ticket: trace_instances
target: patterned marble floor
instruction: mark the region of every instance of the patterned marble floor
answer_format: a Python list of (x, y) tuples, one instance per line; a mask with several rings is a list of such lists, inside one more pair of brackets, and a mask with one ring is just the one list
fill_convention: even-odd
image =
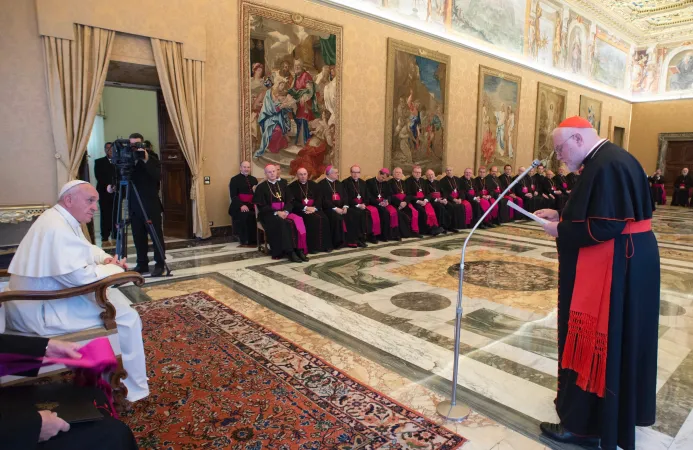
[[(325, 339), (340, 348), (350, 349), (342, 354), (384, 371), (393, 379), (411, 380), (404, 391), (412, 389), (427, 399), (421, 411), (433, 417), (433, 403), (448, 392), (452, 373), (452, 353), (459, 254), (464, 234), (343, 250), (313, 257), (309, 263), (274, 262), (259, 253), (227, 242), (171, 250), (168, 257), (176, 278), (209, 273), (232, 289), (222, 290), (234, 305), (262, 305), (263, 315), (270, 327), (311, 328), (310, 336), (319, 356), (326, 347), (317, 343)], [(485, 425), (471, 434), (466, 428), (458, 431), (472, 440), (471, 449), (570, 448), (523, 440), (496, 422), (539, 441), (538, 422), (557, 420), (553, 407), (556, 385), (556, 323), (555, 314), (557, 265), (554, 241), (533, 223), (521, 222), (475, 233), (468, 248), (464, 290), (461, 371), (457, 381), (464, 401), (468, 402), (485, 422), (503, 431), (486, 433)], [(662, 262), (662, 294), (658, 367), (658, 421), (653, 427), (638, 429), (638, 449), (665, 449), (680, 450), (693, 448), (693, 243), (693, 210), (663, 207), (657, 212), (654, 224), (660, 245)], [(146, 289), (152, 296), (175, 295), (182, 290), (206, 288), (207, 278), (172, 283), (170, 279)], [(342, 350), (328, 354), (339, 360)], [(463, 427), (475, 427), (474, 420)], [(365, 377), (367, 383), (378, 381)]]

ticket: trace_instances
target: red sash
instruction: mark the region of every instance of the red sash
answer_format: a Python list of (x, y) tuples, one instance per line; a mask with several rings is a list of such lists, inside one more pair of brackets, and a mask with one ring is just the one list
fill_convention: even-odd
[[(561, 368), (573, 370), (578, 374), (576, 385), (587, 392), (594, 393), (601, 398), (605, 395), (609, 313), (615, 241), (611, 240), (592, 246), (580, 248), (578, 256), (575, 281), (572, 295), (566, 341), (560, 364)], [(651, 219), (635, 222), (627, 222), (622, 234), (629, 235), (651, 231)], [(627, 257), (633, 256), (632, 240), (626, 246)]]
[(366, 208), (370, 213), (372, 221), (372, 232), (375, 237), (381, 234), (381, 228), (380, 221), (379, 212), (377, 208), (373, 206), (367, 206)]
[(386, 208), (390, 216), (390, 228), (398, 228), (399, 224), (398, 223), (398, 213), (397, 209), (393, 206), (391, 205), (387, 205)]
[(332, 196), (332, 200), (335, 201), (340, 201), (341, 199), (340, 195), (338, 193), (334, 193)]
[(472, 220), (473, 210), (472, 212), (472, 207), (469, 201), (463, 199), (462, 204), (465, 209), (465, 223), (466, 225), (470, 225)]
[(526, 193), (525, 194), (529, 192), (528, 188), (527, 187), (523, 187), (522, 189), (522, 193)]
[[(486, 199), (481, 198), (479, 201), (481, 208), (484, 213), (490, 208), (490, 204), (488, 200)], [(497, 217), (497, 210), (495, 207), (494, 210), (486, 217), (485, 221), (488, 222), (493, 218)]]
[(436, 199), (440, 199), (441, 197), (441, 193), (439, 192), (432, 192), (431, 195), (432, 198)]
[(314, 200), (312, 199), (304, 199), (303, 204), (306, 206), (312, 207), (314, 204)]
[(565, 189), (569, 188), (568, 187), (568, 184), (566, 183), (562, 183), (562, 187)]
[(416, 193), (415, 198), (419, 199), (423, 199), (424, 197), (424, 196), (423, 192), (420, 191)]
[(241, 202), (246, 203), (252, 203), (253, 199), (253, 194), (238, 194), (238, 196)]
[(271, 207), (272, 205), (272, 209), (276, 211), (280, 211), (284, 209), (284, 202), (272, 202)]
[(419, 234), (418, 216), (418, 212), (414, 206), (410, 204), (408, 206), (410, 210), (412, 215), (411, 224), (412, 231), (413, 231), (417, 234)]
[(495, 190), (496, 193), (500, 193), (501, 191), (500, 187), (496, 187)]
[(393, 197), (397, 198), (399, 201), (403, 201), (405, 199), (406, 195), (402, 193), (398, 193), (400, 194), (393, 194)]
[(306, 230), (305, 225), (302, 218), (297, 215), (292, 213), (287, 216), (288, 221), (293, 224), (296, 230), (298, 238), (297, 248), (303, 251), (304, 253), (308, 253)]
[(457, 199), (459, 195), (458, 194), (458, 193), (453, 191), (451, 194), (451, 196), (453, 199)]
[(482, 189), (482, 195), (488, 195), (488, 190), (484, 189)]
[(425, 211), (427, 216), (427, 225), (430, 227), (437, 227), (439, 226), (437, 218), (435, 211), (433, 207), (430, 203), (427, 202), (424, 206)]

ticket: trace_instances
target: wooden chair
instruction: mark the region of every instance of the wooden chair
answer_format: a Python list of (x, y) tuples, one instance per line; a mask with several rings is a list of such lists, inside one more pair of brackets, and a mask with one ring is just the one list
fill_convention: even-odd
[[(116, 314), (115, 308), (108, 300), (107, 291), (108, 287), (115, 287), (131, 282), (140, 287), (144, 283), (144, 279), (138, 272), (126, 272), (113, 275), (87, 285), (54, 291), (10, 291), (0, 292), (0, 305), (6, 301), (27, 300), (31, 301), (38, 300), (48, 301), (67, 298), (94, 293), (97, 304), (104, 310), (100, 315), (104, 325), (75, 332), (50, 337), (66, 341), (75, 342), (83, 345), (96, 338), (103, 337), (108, 338), (118, 360), (118, 367), (110, 376), (109, 382), (114, 390), (114, 397), (119, 401), (127, 395), (127, 389), (121, 381), (128, 375), (122, 365), (122, 355), (115, 318)], [(38, 377), (51, 376), (70, 370), (63, 365), (52, 365), (41, 368)], [(0, 380), (0, 386), (6, 386), (26, 382), (26, 377), (10, 376), (2, 376)], [(37, 336), (30, 333), (15, 332), (6, 330), (5, 333), (26, 336)], [(0, 278), (9, 276), (7, 270), (0, 270)]]

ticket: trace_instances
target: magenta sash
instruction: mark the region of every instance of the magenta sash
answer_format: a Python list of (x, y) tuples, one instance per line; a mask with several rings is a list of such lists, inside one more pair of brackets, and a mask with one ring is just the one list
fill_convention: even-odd
[(409, 207), (412, 215), (411, 224), (412, 231), (413, 231), (417, 234), (419, 234), (418, 216), (418, 212), (414, 207), (413, 205), (409, 204)]
[(518, 197), (515, 200), (514, 198), (515, 203), (519, 206), (523, 208), (524, 208), (524, 202), (522, 198)]
[(666, 193), (665, 189), (664, 184), (653, 184), (653, 187), (658, 188), (660, 189), (661, 199), (662, 204), (665, 205), (666, 205)]
[(496, 193), (500, 193), (501, 191), (500, 187), (496, 187), (495, 190)]
[(472, 220), (473, 210), (472, 212), (472, 207), (469, 201), (465, 200), (462, 200), (462, 204), (465, 209), (465, 223), (466, 225), (470, 225)]
[(306, 229), (302, 217), (292, 213), (287, 216), (287, 220), (293, 223), (295, 227), (297, 232), (298, 238), (297, 248), (301, 250), (305, 253), (309, 252), (307, 246)]
[[(512, 207), (508, 207), (509, 213), (509, 218), (512, 219), (514, 218), (514, 210)], [(509, 201), (507, 202), (514, 202), (514, 198), (513, 200), (512, 197), (508, 196), (503, 197)]]
[(402, 193), (398, 193), (400, 194), (393, 194), (393, 197), (397, 198), (399, 201), (403, 201), (405, 199), (406, 195)]
[(379, 212), (377, 208), (373, 206), (366, 206), (367, 209), (370, 213), (372, 221), (372, 232), (375, 237), (381, 234), (381, 228), (380, 221)]
[(439, 192), (432, 192), (431, 195), (432, 198), (436, 199), (440, 199), (441, 197), (441, 193)]
[[(481, 208), (484, 213), (490, 208), (490, 204), (488, 200), (486, 199), (481, 198), (479, 201)], [(486, 217), (485, 221), (490, 222), (491, 218), (495, 218), (497, 215), (497, 211), (493, 211)]]
[(439, 226), (437, 218), (435, 211), (433, 207), (430, 203), (427, 202), (424, 206), (425, 212), (427, 216), (427, 225), (430, 227), (437, 227)]
[(397, 209), (393, 206), (391, 205), (387, 205), (386, 208), (390, 216), (390, 228), (398, 228), (399, 224), (398, 223), (398, 213)]
[(562, 183), (562, 187), (565, 189), (569, 188), (568, 187), (568, 183)]
[(103, 337), (93, 340), (77, 350), (83, 357), (79, 359), (67, 358), (37, 357), (25, 355), (0, 353), (0, 376), (19, 373), (49, 365), (60, 364), (72, 368), (75, 373), (75, 384), (82, 386), (95, 386), (101, 389), (107, 397), (111, 414), (115, 418), (119, 418), (114, 407), (111, 387), (101, 375), (106, 372), (116, 371), (118, 363), (108, 338)]
[(312, 199), (306, 199), (308, 200), (304, 200), (303, 204), (306, 206), (312, 207), (314, 204), (314, 200)]
[(453, 199), (457, 199), (459, 195), (458, 196), (458, 192), (454, 192), (454, 190), (451, 194), (451, 196)]
[(341, 199), (340, 195), (338, 193), (334, 193), (332, 196), (332, 200), (335, 201), (340, 201)]
[(280, 211), (284, 209), (284, 202), (272, 202), (271, 207), (272, 205), (272, 209), (276, 211)]
[(361, 198), (355, 198), (354, 200), (357, 205), (360, 204), (364, 203), (363, 202)]
[(482, 195), (488, 195), (488, 190), (484, 189), (482, 189)]
[(241, 202), (246, 203), (252, 203), (253, 199), (253, 194), (239, 194), (238, 196)]
[(415, 198), (419, 199), (423, 199), (424, 197), (424, 196), (423, 192), (420, 191), (416, 193)]
[(522, 189), (522, 193), (524, 193), (525, 194), (529, 192), (529, 189), (527, 187), (523, 187)]

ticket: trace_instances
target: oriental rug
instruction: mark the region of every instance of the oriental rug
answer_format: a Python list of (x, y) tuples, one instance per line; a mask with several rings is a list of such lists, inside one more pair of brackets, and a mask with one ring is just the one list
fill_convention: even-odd
[(151, 395), (133, 406), (122, 418), (133, 430), (141, 449), (216, 448), (237, 449), (458, 449), (465, 443), (465, 439), (353, 379), (314, 355), (203, 293), (197, 293), (135, 305), (141, 316)]

